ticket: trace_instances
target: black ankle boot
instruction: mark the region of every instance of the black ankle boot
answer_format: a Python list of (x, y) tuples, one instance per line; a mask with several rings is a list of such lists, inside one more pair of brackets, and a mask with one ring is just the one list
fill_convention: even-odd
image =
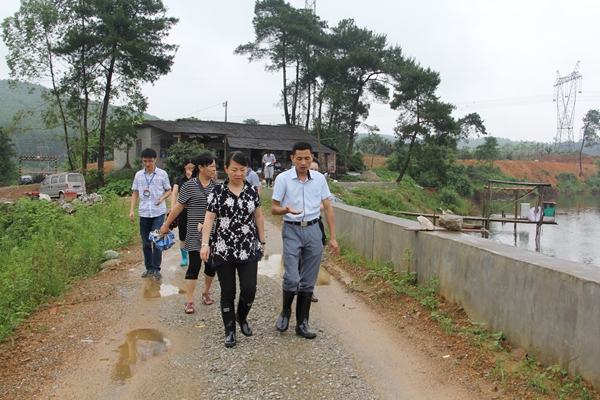
[(293, 301), (294, 297), (296, 293), (292, 291), (287, 291), (283, 290), (283, 304), (282, 311), (276, 323), (276, 327), (279, 332), (284, 332), (288, 329), (290, 316), (291, 316), (291, 308)]
[(247, 316), (251, 308), (252, 304), (247, 302), (240, 298), (237, 310), (236, 319), (240, 327), (242, 334), (247, 337), (252, 336), (253, 332), (251, 327), (247, 321)]
[(225, 329), (225, 333), (226, 337), (224, 343), (225, 347), (233, 347), (236, 345), (236, 341), (235, 314), (232, 308), (228, 307), (224, 307), (222, 310), (222, 317)]
[(309, 314), (311, 303), (312, 292), (298, 292), (297, 304), (296, 309), (296, 313), (297, 325), (295, 330), (296, 334), (303, 337), (308, 339), (312, 339), (316, 338), (317, 334), (315, 332), (311, 331), (308, 322), (309, 318)]

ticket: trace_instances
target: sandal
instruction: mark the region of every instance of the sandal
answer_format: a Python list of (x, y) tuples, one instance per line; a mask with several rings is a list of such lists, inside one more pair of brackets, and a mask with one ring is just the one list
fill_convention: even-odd
[(190, 314), (194, 313), (195, 311), (195, 306), (194, 302), (186, 302), (185, 305), (185, 313)]
[(202, 299), (205, 305), (210, 305), (214, 303), (214, 301), (210, 295), (210, 293), (203, 293), (202, 295)]

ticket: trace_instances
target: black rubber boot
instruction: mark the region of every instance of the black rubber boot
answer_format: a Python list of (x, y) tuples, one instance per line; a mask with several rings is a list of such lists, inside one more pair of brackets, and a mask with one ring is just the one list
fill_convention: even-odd
[(222, 309), (222, 317), (225, 329), (225, 333), (226, 337), (224, 343), (225, 347), (234, 347), (236, 344), (236, 338), (235, 315), (235, 311), (231, 308), (227, 307)]
[(292, 291), (287, 291), (283, 290), (283, 304), (282, 311), (276, 323), (276, 327), (279, 332), (284, 332), (288, 329), (289, 325), (289, 321), (291, 314), (291, 307), (296, 293)]
[(309, 318), (309, 314), (311, 303), (312, 292), (298, 292), (298, 296), (296, 306), (296, 315), (297, 325), (295, 330), (296, 334), (303, 337), (308, 339), (312, 339), (316, 338), (317, 334), (315, 332), (311, 331), (308, 322)]
[(240, 327), (242, 334), (247, 337), (252, 336), (253, 332), (251, 326), (248, 324), (247, 319), (248, 314), (252, 306), (252, 303), (249, 303), (244, 300), (240, 298), (237, 310), (236, 319)]

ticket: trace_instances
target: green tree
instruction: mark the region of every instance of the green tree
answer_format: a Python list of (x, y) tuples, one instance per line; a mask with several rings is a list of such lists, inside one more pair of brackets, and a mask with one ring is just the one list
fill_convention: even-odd
[(457, 158), (459, 159), (466, 160), (473, 159), (473, 153), (470, 148), (471, 147), (465, 146), (463, 146), (457, 153)]
[(126, 107), (141, 113), (147, 108), (146, 100), (141, 91), (141, 84), (154, 81), (170, 71), (177, 46), (162, 42), (178, 19), (165, 16), (166, 10), (161, 0), (89, 0), (85, 2), (74, 0), (55, 1), (47, 0), (24, 0), (20, 11), (3, 22), (3, 38), (9, 50), (8, 64), (13, 79), (52, 77), (53, 88), (48, 93), (53, 100), (44, 116), (48, 123), (60, 121), (66, 126), (72, 126), (82, 132), (82, 164), (85, 169), (88, 159), (89, 136), (97, 134), (98, 168), (100, 183), (104, 180), (105, 142), (109, 118), (109, 104), (117, 97)]
[(184, 164), (184, 160), (189, 157), (195, 158), (205, 151), (209, 151), (215, 155), (217, 154), (214, 150), (204, 147), (204, 144), (194, 141), (189, 142), (178, 142), (169, 147), (168, 152), (168, 157), (165, 159), (166, 163), (165, 170), (169, 176), (172, 183), (175, 178), (183, 173)]
[(579, 176), (583, 176), (582, 167), (582, 152), (584, 146), (592, 146), (600, 142), (600, 138), (598, 134), (600, 127), (600, 111), (598, 110), (590, 109), (583, 118), (582, 137), (581, 141), (581, 145), (579, 155), (579, 161), (580, 171)]
[(475, 156), (477, 160), (487, 162), (491, 164), (498, 159), (500, 154), (498, 139), (492, 136), (484, 137), (484, 143), (476, 147), (475, 152)]
[(15, 162), (16, 153), (15, 146), (9, 133), (0, 126), (0, 181), (5, 183), (15, 181), (18, 177), (17, 166)]
[[(268, 63), (265, 67), (267, 71), (282, 71), (282, 100), (286, 126), (296, 125), (298, 121), (297, 114), (300, 100), (299, 98), (302, 87), (307, 84), (306, 78), (311, 75), (309, 67), (314, 46), (322, 39), (324, 24), (310, 10), (294, 8), (283, 0), (258, 0), (255, 6), (255, 15), (253, 21), (255, 40), (246, 44), (238, 46), (233, 53), (241, 55), (249, 55), (249, 62), (266, 59)], [(290, 69), (295, 72), (290, 73)]]
[(438, 73), (430, 69), (416, 65), (405, 68), (397, 79), (393, 100), (390, 105), (392, 109), (399, 110), (400, 114), (397, 120), (398, 125), (395, 129), (395, 133), (401, 142), (408, 142), (405, 159), (397, 181), (399, 183), (408, 169), (413, 150), (435, 137), (436, 146), (442, 145), (447, 146), (455, 150), (458, 140), (466, 138), (474, 132), (485, 134), (485, 128), (481, 119), (477, 113), (467, 115), (457, 121), (450, 115), (456, 106), (449, 103), (443, 103), (435, 93), (441, 81)]
[(260, 121), (256, 119), (252, 118), (247, 118), (249, 119), (244, 119), (242, 122), (245, 124), (249, 124), (256, 125), (260, 124)]
[[(72, 157), (71, 139), (69, 129), (71, 128), (64, 98), (61, 94), (61, 81), (66, 71), (61, 68), (62, 60), (54, 54), (55, 43), (60, 42), (69, 20), (66, 13), (61, 13), (52, 0), (22, 0), (20, 9), (14, 16), (6, 18), (2, 23), (2, 38), (9, 51), (6, 59), (12, 81), (11, 86), (16, 88), (16, 78), (33, 83), (50, 82), (50, 89), (43, 88), (41, 92), (42, 98), (47, 102), (48, 107), (42, 114), (42, 119), (47, 128), (61, 126), (67, 152), (68, 162), (71, 170), (76, 169)], [(14, 115), (14, 124), (19, 124), (28, 113), (19, 112)]]

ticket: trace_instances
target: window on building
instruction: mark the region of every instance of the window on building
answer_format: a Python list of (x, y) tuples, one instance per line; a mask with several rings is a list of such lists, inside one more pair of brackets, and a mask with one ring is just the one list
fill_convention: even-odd
[(175, 140), (168, 140), (162, 139), (160, 142), (160, 156), (161, 158), (165, 158), (168, 157), (169, 153), (168, 152), (169, 147), (175, 143)]

